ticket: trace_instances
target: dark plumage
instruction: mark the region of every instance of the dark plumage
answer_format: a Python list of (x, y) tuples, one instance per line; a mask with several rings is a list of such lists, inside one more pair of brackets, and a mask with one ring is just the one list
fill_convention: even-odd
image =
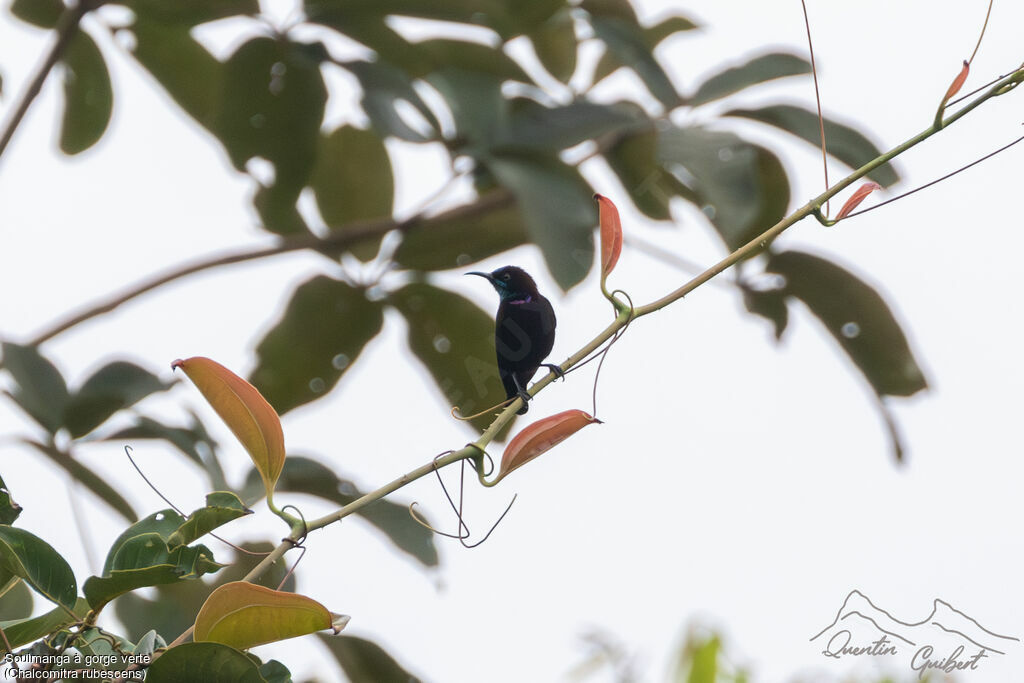
[[(549, 301), (540, 294), (532, 277), (522, 269), (514, 266), (505, 266), (490, 273), (476, 272), (466, 273), (487, 278), (500, 296), (500, 304), (496, 315), (495, 336), (498, 370), (508, 398), (521, 397), (524, 403), (518, 414), (525, 414), (528, 409), (526, 402), (530, 397), (526, 390), (527, 384), (541, 366), (553, 347), (556, 323), (554, 311)], [(562, 375), (556, 365), (544, 364), (558, 375)]]

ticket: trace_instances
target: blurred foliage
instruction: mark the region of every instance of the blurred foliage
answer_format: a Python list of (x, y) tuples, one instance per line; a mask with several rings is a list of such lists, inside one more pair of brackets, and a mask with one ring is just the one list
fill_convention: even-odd
[[(729, 251), (755, 238), (790, 211), (790, 179), (777, 151), (748, 140), (735, 122), (764, 124), (818, 146), (815, 112), (789, 104), (701, 110), (779, 78), (806, 77), (809, 63), (802, 56), (778, 52), (743, 55), (681, 93), (654, 50), (665, 41), (684, 40), (699, 26), (681, 13), (642, 22), (628, 0), (307, 0), (285, 28), (262, 21), (258, 0), (110, 0), (128, 9), (126, 23), (87, 22), (64, 43), (57, 72), (64, 85), (58, 147), (67, 155), (80, 155), (106, 136), (118, 93), (107, 66), (106, 30), (130, 46), (130, 55), (238, 171), (253, 180), (253, 207), (268, 233), (303, 240), (346, 275), (314, 275), (282, 296), (289, 304), (256, 344), (258, 362), (250, 378), (281, 414), (328, 395), (381, 331), (388, 310), (405, 319), (410, 351), (435, 381), (438, 399), (467, 413), (498, 402), (503, 392), (493, 361), (492, 312), (429, 282), (431, 273), (464, 267), (522, 244), (537, 245), (554, 280), (566, 291), (586, 278), (594, 264), (595, 190), (578, 168), (590, 155), (603, 157), (638, 210), (654, 221), (671, 222), (680, 203), (693, 205)], [(38, 347), (4, 342), (1, 362), (9, 384), (4, 394), (26, 415), (30, 436), (18, 437), (135, 525), (116, 542), (103, 577), (88, 579), (86, 592), (98, 606), (109, 599), (137, 646), (122, 638), (73, 635), (69, 630), (88, 608), (66, 563), (45, 541), (15, 527), (1, 526), (0, 604), (5, 632), (19, 639), (41, 653), (69, 637), (82, 653), (104, 646), (119, 652), (169, 642), (187, 628), (213, 586), (241, 577), (257, 559), (242, 554), (210, 584), (197, 577), (220, 568), (177, 513), (166, 510), (141, 520), (119, 490), (85, 464), (79, 454), (90, 442), (156, 439), (170, 444), (204, 472), (212, 489), (254, 499), (253, 477), (236, 488), (224, 478), (215, 443), (196, 416), (184, 426), (143, 414), (137, 404), (171, 386), (135, 363), (112, 361), (73, 387)], [(770, 250), (742, 266), (738, 290), (748, 311), (770, 321), (780, 339), (789, 325), (791, 303), (797, 299), (822, 323), (880, 399), (914, 394), (927, 386), (897, 320), (878, 292), (849, 270), (819, 256)], [(470, 168), (477, 196), (439, 212), (395, 220), (395, 180), (390, 148), (397, 144), (442, 146), (454, 168)], [(177, 680), (200, 671), (234, 680), (290, 680), (285, 666), (205, 642), (177, 649), (150, 672), (150, 680)], [(359, 512), (398, 548), (428, 568), (439, 563), (432, 535), (411, 521), (402, 506), (382, 501)], [(373, 643), (347, 636), (325, 642), (350, 681), (410, 680), (403, 666)], [(362, 495), (357, 487), (313, 459), (291, 456), (278, 488), (345, 504)], [(720, 642), (713, 638), (683, 648), (677, 679), (695, 683), (746, 680), (737, 674), (722, 678)], [(324, 75), (335, 70), (352, 77), (368, 127), (325, 127), (325, 112), (335, 96)], [(857, 168), (880, 153), (872, 139), (849, 124), (825, 120), (831, 156)], [(41, 30), (62, 31), (73, 9), (59, 0), (13, 0), (9, 14)], [(473, 26), (476, 38), (408, 38), (391, 19), (395, 16)], [(641, 87), (610, 101), (593, 96), (593, 86), (621, 68), (633, 73)], [(233, 49), (222, 58), (194, 35), (196, 26), (225, 19), (220, 27)], [(537, 78), (504, 48), (523, 36), (549, 77)], [(372, 262), (388, 282), (351, 276), (349, 256)], [(31, 590), (66, 607), (29, 619)], [(20, 510), (0, 481), (0, 522), (13, 525)], [(235, 514), (213, 504), (200, 525), (203, 532)], [(871, 174), (884, 187), (899, 179), (888, 163)], [(603, 48), (596, 65), (579, 58), (585, 41)], [(277, 565), (262, 580), (274, 587), (285, 575)], [(133, 593), (142, 586), (154, 586), (154, 600)], [(273, 172), (254, 173), (256, 160)], [(487, 419), (467, 423), (482, 431)]]

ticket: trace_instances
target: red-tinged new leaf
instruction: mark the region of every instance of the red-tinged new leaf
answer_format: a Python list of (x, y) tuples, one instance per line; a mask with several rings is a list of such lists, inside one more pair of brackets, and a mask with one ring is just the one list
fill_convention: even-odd
[(873, 182), (867, 182), (857, 189), (844, 204), (835, 219), (836, 221), (841, 220), (846, 217), (872, 192), (880, 188), (880, 184)]
[(621, 222), (618, 211), (615, 205), (610, 199), (599, 194), (595, 194), (594, 199), (598, 202), (602, 261), (602, 280), (609, 275), (617, 263), (622, 247), (622, 231)]
[(602, 422), (579, 409), (572, 409), (542, 419), (526, 427), (508, 444), (503, 455), (499, 474), (495, 482), (499, 481), (511, 472), (550, 449), (587, 425)]
[(942, 101), (942, 107), (944, 107), (949, 100), (957, 94), (962, 87), (968, 76), (970, 66), (968, 61), (964, 60), (963, 65), (961, 70), (949, 87)]
[(208, 358), (202, 357), (173, 361), (172, 368), (182, 369), (247, 450), (262, 478), (268, 495), (272, 495), (273, 488), (283, 467), (285, 459), (284, 437), (279, 417), (273, 408), (255, 387), (223, 366)]

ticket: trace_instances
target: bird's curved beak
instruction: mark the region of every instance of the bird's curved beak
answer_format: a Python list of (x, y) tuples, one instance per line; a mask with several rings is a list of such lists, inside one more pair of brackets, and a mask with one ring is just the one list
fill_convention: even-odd
[(482, 277), (493, 283), (493, 279), (490, 273), (481, 272), (477, 271), (468, 272), (463, 275), (474, 275)]

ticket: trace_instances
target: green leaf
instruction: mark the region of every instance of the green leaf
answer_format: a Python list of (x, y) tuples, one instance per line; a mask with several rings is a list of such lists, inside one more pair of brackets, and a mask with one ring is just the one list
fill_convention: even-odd
[(123, 546), (134, 538), (149, 534), (155, 534), (165, 541), (184, 524), (185, 519), (173, 509), (168, 508), (154, 513), (133, 524), (116, 538), (108, 552), (102, 572), (104, 576), (108, 575), (112, 569), (119, 568), (115, 564), (115, 559)]
[(0, 596), (0, 620), (14, 621), (27, 618), (32, 614), (33, 602), (32, 591), (22, 579), (11, 574), (10, 586)]
[(418, 222), (407, 230), (393, 257), (396, 263), (407, 269), (433, 271), (461, 267), (526, 243), (527, 238), (521, 214), (510, 193), (499, 190), (493, 190), (476, 201), (489, 203), (491, 208), (481, 213), (468, 213), (459, 207)]
[(3, 366), (10, 374), (16, 385), (11, 397), (22, 409), (48, 431), (54, 434), (63, 424), (63, 415), (69, 396), (65, 380), (55, 366), (40, 353), (36, 347), (23, 346), (8, 342), (3, 342), (1, 347), (3, 352)]
[[(755, 109), (736, 109), (728, 111), (723, 115), (747, 118), (771, 125), (791, 133), (820, 149), (820, 135), (818, 117), (816, 112), (792, 105), (774, 105)], [(882, 154), (876, 145), (861, 133), (849, 126), (837, 122), (826, 117), (824, 123), (828, 153), (852, 168), (857, 169)], [(891, 163), (886, 163), (871, 172), (869, 177), (884, 187), (888, 187), (898, 182), (899, 177)]]
[(152, 655), (157, 649), (166, 648), (167, 644), (166, 642), (155, 629), (151, 629), (140, 638), (136, 644), (132, 653), (136, 655)]
[(0, 478), (0, 524), (11, 525), (22, 512), (22, 507), (13, 500), (8, 489), (6, 484), (2, 478)]
[[(379, 134), (383, 136), (393, 136), (411, 142), (424, 142), (439, 138), (439, 124), (433, 114), (413, 88), (410, 79), (404, 72), (392, 65), (385, 62), (349, 62), (344, 65), (359, 81), (363, 94), (361, 104), (364, 111)], [(409, 125), (399, 113), (398, 104), (404, 102), (412, 106), (423, 118), (429, 126), (428, 134), (423, 134)]]
[(364, 290), (354, 288), (343, 282), (324, 276), (318, 276), (298, 286), (283, 316), (257, 346), (258, 363), (249, 380), (280, 414), (319, 398), (332, 388), (357, 359), (363, 348), (380, 331), (383, 321), (381, 303), (367, 300)]
[(593, 190), (575, 168), (552, 156), (521, 154), (487, 155), (484, 162), (501, 184), (511, 190), (517, 199), (526, 223), (527, 232), (531, 239), (542, 251), (547, 265), (555, 280), (563, 290), (568, 290), (585, 278), (593, 263), (593, 231), (597, 223), (597, 212), (592, 198)]
[(10, 13), (21, 20), (38, 27), (50, 29), (56, 26), (65, 7), (61, 0), (14, 0), (10, 6)]
[(184, 579), (194, 579), (204, 574), (218, 571), (224, 566), (215, 562), (209, 549), (201, 544), (194, 546), (178, 546), (171, 551), (159, 533), (144, 533), (130, 538), (118, 546), (112, 557), (108, 558), (110, 568), (102, 577), (90, 576), (84, 584), (83, 591), (92, 610), (98, 611), (111, 600), (123, 594), (139, 588), (177, 582)]
[(604, 43), (619, 63), (634, 70), (654, 96), (669, 110), (683, 103), (673, 84), (655, 57), (644, 33), (639, 25), (619, 18), (591, 14), (590, 21), (596, 35)]
[(562, 9), (528, 35), (540, 62), (549, 73), (563, 83), (568, 83), (576, 70), (578, 45), (571, 10)]
[(88, 149), (101, 138), (110, 121), (113, 103), (113, 94), (109, 74), (101, 52), (93, 40), (85, 32), (77, 31), (66, 47), (62, 59), (64, 70), (63, 78), (65, 103), (61, 127), (60, 148), (65, 154), (73, 155)]
[(131, 505), (122, 497), (120, 493), (109, 484), (100, 476), (84, 465), (76, 458), (62, 451), (51, 445), (46, 445), (27, 439), (22, 442), (32, 447), (49, 458), (97, 496), (129, 521), (134, 521), (138, 518)]
[(716, 635), (698, 644), (692, 654), (690, 670), (687, 679), (687, 683), (715, 683), (718, 679), (718, 659), (720, 647), (720, 641)]
[(699, 85), (694, 95), (686, 103), (695, 107), (728, 96), (748, 87), (779, 78), (811, 73), (811, 65), (804, 58), (788, 53), (772, 53), (756, 57), (739, 66), (728, 68), (713, 75)]
[(147, 683), (179, 683), (183, 681), (201, 681), (205, 683), (265, 683), (266, 679), (261, 675), (258, 663), (238, 650), (218, 643), (204, 642), (193, 642), (179, 645), (167, 650), (147, 668), (146, 677)]
[(501, 82), (492, 75), (463, 69), (448, 67), (433, 72), (426, 80), (441, 93), (450, 109), (454, 119), (459, 143), (473, 146), (472, 153), (478, 155), (493, 144), (508, 125), (508, 103), (502, 94)]
[(414, 44), (415, 51), (424, 67), (414, 76), (424, 76), (441, 69), (455, 69), (488, 75), (499, 82), (509, 80), (525, 83), (533, 82), (519, 64), (506, 55), (499, 47), (492, 47), (473, 42), (447, 39), (431, 39)]
[(274, 165), (274, 194), (264, 195), (257, 205), (264, 217), (265, 228), (278, 233), (297, 232), (304, 226), (290, 210), (313, 169), (327, 94), (316, 56), (317, 45), (300, 44), (281, 38), (258, 37), (251, 39), (236, 50), (224, 64), (224, 77), (219, 109), (214, 119), (214, 129), (237, 169), (242, 172), (251, 158), (261, 157)]
[(697, 193), (704, 211), (729, 249), (734, 250), (755, 238), (786, 215), (790, 197), (788, 179), (779, 159), (768, 150), (745, 141), (732, 133), (715, 131), (700, 127), (670, 128), (660, 133), (659, 149), (662, 160), (672, 171), (677, 164), (683, 171), (675, 173)]
[(255, 16), (259, 14), (259, 0), (175, 0), (171, 3), (164, 0), (131, 0), (130, 7), (138, 15), (144, 16), (148, 20), (169, 24), (178, 24), (189, 27), (208, 22), (239, 15)]
[(322, 643), (329, 649), (341, 667), (350, 683), (417, 683), (420, 679), (409, 672), (377, 644), (358, 637), (342, 635), (336, 636), (317, 634)]
[(554, 151), (569, 148), (588, 140), (650, 124), (644, 114), (626, 103), (606, 105), (598, 104), (581, 99), (564, 106), (546, 107), (526, 98), (514, 100), (507, 125), (492, 145), (492, 150), (497, 151), (502, 148), (515, 149), (537, 149), (543, 151)]
[(64, 422), (74, 438), (78, 438), (92, 431), (116, 412), (132, 405), (150, 394), (170, 388), (172, 384), (163, 382), (151, 373), (136, 365), (127, 362), (119, 361), (104, 366), (86, 380), (80, 389), (72, 395), (66, 409)]
[(785, 293), (801, 300), (824, 325), (863, 374), (878, 395), (908, 396), (927, 388), (926, 380), (909, 347), (907, 339), (889, 307), (876, 290), (848, 271), (828, 260), (798, 251), (786, 251), (770, 255), (767, 271), (784, 275), (786, 280)]
[(50, 545), (38, 537), (25, 530), (0, 524), (0, 566), (25, 580), (34, 590), (53, 602), (72, 610), (76, 604), (77, 592), (77, 583), (69, 564)]
[(642, 213), (655, 220), (671, 221), (670, 202), (673, 197), (681, 196), (692, 202), (697, 202), (696, 194), (660, 165), (658, 154), (658, 133), (652, 127), (621, 138), (604, 153), (605, 159), (624, 187), (628, 191), (633, 202)]
[[(47, 636), (84, 619), (89, 609), (87, 601), (83, 598), (78, 597), (69, 615), (67, 608), (59, 606), (50, 611), (36, 617), (24, 619), (18, 619), (0, 622), (0, 627), (11, 647), (16, 648)], [(0, 653), (6, 653), (6, 647), (0, 641)]]
[(224, 65), (192, 37), (188, 25), (165, 25), (139, 16), (131, 29), (135, 36), (135, 44), (131, 52), (136, 59), (157, 81), (182, 110), (211, 132), (215, 132), (215, 118), (224, 82)]
[[(320, 138), (317, 163), (312, 175), (310, 185), (314, 193), (320, 213), (332, 233), (346, 233), (353, 222), (391, 216), (394, 202), (394, 180), (390, 158), (380, 137), (373, 132), (345, 125)], [(372, 259), (378, 252), (380, 237), (351, 245), (350, 251), (364, 260)]]
[(132, 651), (135, 645), (123, 637), (96, 627), (87, 627), (82, 629), (75, 639), (73, 648), (84, 656), (91, 658), (90, 669), (107, 671), (111, 673), (124, 671), (133, 662), (125, 662), (125, 654)]
[(773, 323), (775, 339), (780, 340), (788, 324), (788, 310), (786, 293), (780, 289), (773, 289), (761, 290), (752, 288), (741, 283), (744, 304), (749, 312), (767, 319)]
[(690, 19), (681, 15), (673, 15), (665, 18), (652, 26), (644, 28), (644, 33), (647, 40), (647, 43), (652, 50), (667, 38), (679, 32), (685, 32), (697, 29), (699, 25)]
[[(379, 529), (400, 549), (430, 568), (438, 565), (438, 556), (432, 533), (414, 521), (409, 515), (407, 506), (384, 500), (380, 500), (356, 512)], [(361, 497), (363, 493), (351, 481), (340, 479), (331, 469), (312, 459), (289, 454), (276, 487), (275, 491), (308, 494), (330, 501), (342, 507)], [(251, 470), (246, 480), (245, 490), (263, 496), (262, 487), (258, 472)]]
[[(407, 320), (409, 348), (430, 373), (444, 397), (446, 404), (456, 406), (462, 415), (471, 415), (501, 403), (506, 399), (497, 369), (494, 342), (494, 318), (467, 299), (446, 290), (422, 283), (412, 283), (393, 293), (388, 300)], [(493, 420), (493, 414), (487, 413), (469, 422), (479, 431), (483, 431)]]
[(503, 0), (446, 0), (442, 3), (435, 0), (305, 0), (305, 12), (310, 21), (332, 25), (350, 15), (375, 15), (379, 16), (396, 15), (486, 26), (495, 30), (504, 38), (509, 38), (516, 34), (514, 14)]
[(180, 527), (166, 539), (168, 547), (173, 548), (180, 545), (186, 545), (219, 527), (241, 517), (252, 514), (253, 510), (247, 509), (237, 495), (231, 492), (220, 491), (211, 493), (206, 496), (206, 506), (192, 512)]
[(268, 683), (292, 683), (291, 673), (282, 663), (276, 660), (271, 660), (261, 665), (259, 669), (260, 673)]

